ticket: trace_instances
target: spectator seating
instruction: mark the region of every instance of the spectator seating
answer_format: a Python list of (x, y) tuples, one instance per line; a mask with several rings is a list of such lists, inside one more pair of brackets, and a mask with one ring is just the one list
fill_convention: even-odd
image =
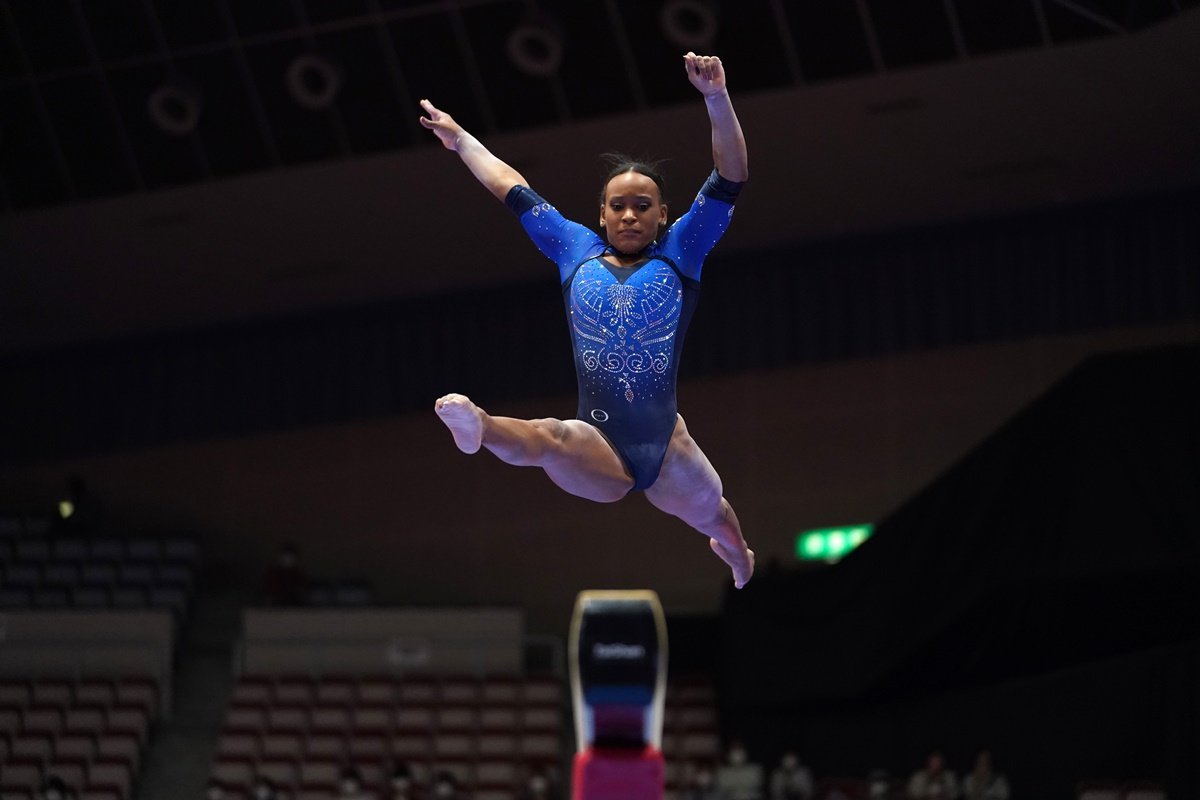
[(1165, 800), (1166, 795), (1162, 786), (1154, 782), (1148, 781), (1128, 781), (1124, 782), (1109, 780), (1085, 780), (1078, 783), (1076, 787), (1076, 800)]
[(1077, 800), (1122, 800), (1121, 788), (1119, 782), (1113, 781), (1081, 781), (1077, 787)]
[(198, 560), (197, 543), (187, 538), (54, 537), (45, 535), (6, 535), (0, 532), (0, 609), (51, 609), (162, 608), (171, 610), (178, 620), (186, 617), (190, 607)]
[(701, 675), (669, 676), (664, 714), (663, 751), (665, 762), (666, 798), (679, 797), (686, 787), (693, 768), (703, 764), (713, 764), (720, 760), (721, 750), (714, 686), (711, 677)]
[(374, 593), (366, 580), (345, 579), (339, 581), (310, 583), (308, 594), (308, 605), (312, 607), (329, 607), (360, 608), (374, 605)]
[(1166, 794), (1164, 788), (1160, 785), (1156, 783), (1148, 781), (1132, 781), (1124, 784), (1123, 789), (1123, 800), (1166, 800)]
[(85, 678), (77, 680), (0, 678), (0, 796), (17, 800), (35, 797), (42, 782), (55, 774), (80, 793), (81, 800), (129, 800), (139, 771), (150, 729), (159, 712), (160, 688), (154, 679), (135, 676)]
[(210, 776), (232, 792), (246, 792), (256, 775), (266, 775), (286, 793), (297, 798), (331, 796), (339, 769), (348, 763), (358, 767), (368, 787), (381, 787), (392, 764), (406, 761), (423, 780), (440, 770), (452, 772), (477, 800), (512, 800), (528, 768), (561, 768), (567, 752), (565, 690), (560, 677), (388, 676), (243, 676), (236, 685), (219, 741)]

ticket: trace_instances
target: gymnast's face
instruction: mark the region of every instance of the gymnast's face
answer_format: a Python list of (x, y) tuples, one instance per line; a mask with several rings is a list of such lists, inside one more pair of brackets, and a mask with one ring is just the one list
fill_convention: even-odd
[(630, 171), (616, 176), (608, 182), (605, 192), (605, 202), (601, 209), (600, 224), (610, 245), (621, 254), (630, 255), (638, 253), (657, 238), (660, 228), (666, 225), (667, 207), (662, 202), (658, 187), (652, 179), (642, 174)]

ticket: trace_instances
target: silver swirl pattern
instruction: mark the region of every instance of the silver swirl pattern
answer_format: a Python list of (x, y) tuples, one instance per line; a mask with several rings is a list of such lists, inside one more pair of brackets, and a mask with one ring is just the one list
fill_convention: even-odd
[(570, 293), (570, 313), (574, 344), (584, 380), (592, 391), (620, 396), (630, 403), (640, 398), (653, 397), (670, 388), (669, 372), (682, 306), (682, 284), (672, 267), (660, 261), (652, 261), (638, 270), (622, 283), (596, 258), (583, 264), (576, 274)]

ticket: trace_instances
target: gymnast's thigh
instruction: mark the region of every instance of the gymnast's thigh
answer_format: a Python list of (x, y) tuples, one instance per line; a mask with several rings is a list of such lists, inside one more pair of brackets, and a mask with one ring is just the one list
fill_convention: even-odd
[(607, 439), (593, 426), (580, 420), (562, 420), (563, 431), (560, 443), (554, 454), (544, 460), (543, 469), (555, 484), (569, 493), (599, 502), (613, 502), (625, 496), (633, 486), (633, 479), (621, 458)]
[(687, 520), (708, 514), (719, 505), (723, 494), (723, 487), (720, 477), (707, 457), (690, 435), (682, 416), (679, 416), (657, 480), (645, 492), (647, 499), (659, 509)]

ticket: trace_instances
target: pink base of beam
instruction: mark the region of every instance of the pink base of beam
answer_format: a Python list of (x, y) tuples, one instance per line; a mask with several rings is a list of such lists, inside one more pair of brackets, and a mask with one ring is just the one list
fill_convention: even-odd
[(664, 792), (664, 760), (661, 752), (651, 746), (641, 750), (591, 749), (575, 755), (572, 800), (662, 800)]

